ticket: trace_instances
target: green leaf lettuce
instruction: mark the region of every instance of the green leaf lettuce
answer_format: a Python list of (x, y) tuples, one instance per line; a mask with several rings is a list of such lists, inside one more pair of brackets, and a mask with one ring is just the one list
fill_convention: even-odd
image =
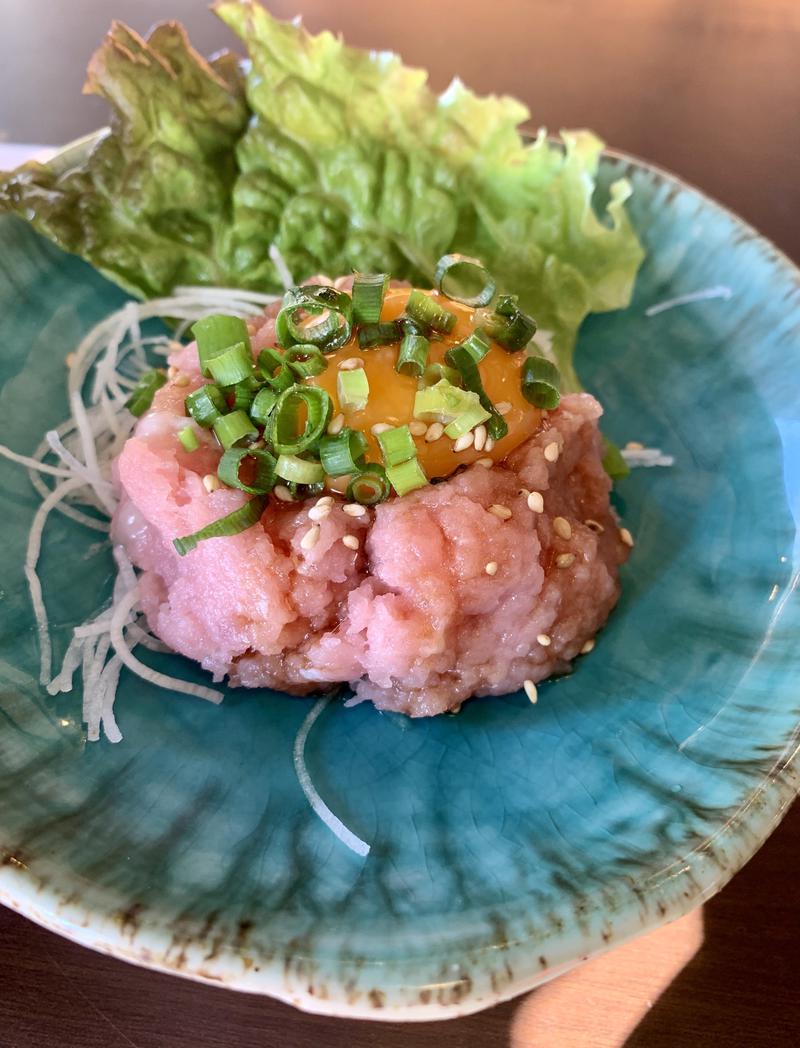
[(427, 85), (425, 72), (406, 67), (394, 54), (358, 51), (327, 32), (313, 36), (297, 24), (276, 21), (259, 5), (241, 0), (220, 0), (214, 11), (242, 40), (248, 55), (243, 83), (230, 55), (208, 64), (192, 49), (179, 25), (158, 26), (147, 42), (117, 23), (90, 63), (87, 88), (108, 98), (114, 113), (112, 128), (82, 164), (64, 171), (48, 165), (28, 165), (0, 179), (0, 209), (17, 212), (63, 247), (82, 256), (119, 283), (140, 296), (164, 293), (178, 283), (220, 284), (278, 291), (279, 281), (267, 248), (276, 244), (297, 281), (317, 272), (384, 270), (416, 282), (430, 283), (437, 258), (447, 251), (462, 251), (482, 258), (504, 291), (518, 293), (523, 305), (548, 332), (567, 388), (579, 388), (571, 362), (576, 333), (586, 313), (627, 306), (642, 252), (624, 209), (631, 188), (624, 180), (613, 184), (606, 216), (598, 217), (591, 204), (602, 143), (588, 131), (562, 132), (562, 143), (553, 143), (542, 133), (530, 143), (517, 130), (530, 114), (510, 98), (479, 98), (458, 82), (438, 97)]

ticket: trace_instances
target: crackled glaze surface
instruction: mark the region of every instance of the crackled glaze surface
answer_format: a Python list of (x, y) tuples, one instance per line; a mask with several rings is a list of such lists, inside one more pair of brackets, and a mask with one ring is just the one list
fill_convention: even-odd
[[(125, 743), (85, 745), (77, 694), (50, 699), (36, 686), (37, 646), (22, 568), (26, 534), (37, 504), (23, 470), (0, 459), (4, 520), (0, 559), (0, 899), (79, 941), (133, 961), (284, 998), (306, 1008), (341, 1014), (422, 1020), (470, 1011), (521, 991), (597, 951), (686, 911), (719, 888), (758, 847), (796, 791), (800, 680), (797, 519), (800, 497), (800, 275), (764, 241), (698, 193), (659, 172), (619, 157), (606, 159), (605, 180), (626, 172), (634, 181), (633, 218), (649, 252), (628, 311), (592, 318), (581, 334), (578, 369), (605, 404), (608, 435), (660, 446), (677, 460), (671, 470), (639, 470), (619, 488), (619, 506), (639, 542), (623, 574), (624, 598), (594, 650), (571, 677), (542, 686), (536, 708), (521, 696), (469, 702), (459, 716), (412, 722), (365, 707), (328, 709), (313, 731), (306, 755), (315, 783), (346, 823), (373, 846), (366, 861), (346, 851), (310, 813), (294, 776), (291, 744), (308, 705), (271, 693), (231, 692), (221, 708), (158, 692), (128, 676), (116, 707)], [(0, 441), (29, 453), (43, 428), (64, 417), (62, 358), (91, 325), (124, 297), (82, 263), (59, 252), (13, 220), (0, 221)], [(56, 650), (63, 652), (71, 630), (109, 591), (111, 555), (70, 521), (48, 524), (43, 561)], [(713, 285), (730, 287), (731, 296), (646, 316), (647, 305)], [(181, 659), (159, 656), (192, 678), (200, 675)]]

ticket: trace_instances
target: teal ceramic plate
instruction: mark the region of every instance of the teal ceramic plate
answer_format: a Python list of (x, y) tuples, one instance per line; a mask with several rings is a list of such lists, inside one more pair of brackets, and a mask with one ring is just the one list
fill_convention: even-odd
[[(3, 501), (0, 591), (0, 899), (39, 922), (91, 947), (152, 967), (284, 999), (309, 1010), (373, 1018), (431, 1019), (469, 1012), (532, 987), (586, 957), (687, 911), (720, 888), (772, 831), (796, 789), (800, 680), (797, 525), (800, 496), (800, 275), (786, 259), (735, 217), (675, 178), (628, 158), (608, 156), (602, 165), (605, 182), (624, 174), (633, 181), (632, 216), (648, 252), (629, 310), (590, 319), (581, 334), (578, 368), (605, 405), (611, 438), (657, 445), (676, 458), (672, 469), (637, 470), (619, 489), (620, 508), (639, 541), (624, 574), (623, 598), (592, 654), (570, 677), (542, 686), (536, 708), (520, 695), (473, 701), (457, 716), (414, 722), (359, 707), (328, 707), (309, 738), (307, 760), (314, 783), (348, 826), (373, 846), (366, 860), (347, 850), (309, 810), (293, 772), (291, 744), (309, 705), (277, 694), (232, 691), (219, 709), (124, 678), (116, 707), (125, 742), (85, 744), (77, 693), (50, 699), (36, 685), (38, 649), (23, 570), (25, 540), (37, 503), (22, 469), (0, 460)], [(43, 429), (66, 416), (61, 360), (90, 326), (123, 301), (123, 295), (80, 261), (61, 253), (13, 219), (0, 221), (0, 442), (30, 453)], [(43, 568), (57, 654), (108, 589), (111, 555), (67, 519), (52, 519), (46, 531)], [(649, 306), (711, 287), (720, 295), (647, 315)], [(186, 662), (177, 670), (201, 679)]]

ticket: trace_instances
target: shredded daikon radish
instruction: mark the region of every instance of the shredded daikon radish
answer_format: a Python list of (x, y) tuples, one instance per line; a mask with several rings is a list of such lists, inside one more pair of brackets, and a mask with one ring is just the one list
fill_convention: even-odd
[(40, 462), (34, 458), (16, 453), (4, 445), (0, 445), (0, 455), (16, 463), (26, 466), (29, 470), (33, 470), (60, 478), (67, 478), (74, 475), (70, 470)]
[[(39, 636), (41, 681), (52, 695), (71, 689), (75, 672), (80, 668), (84, 684), (84, 720), (90, 742), (99, 739), (101, 727), (111, 741), (121, 738), (112, 707), (122, 664), (156, 685), (218, 702), (223, 698), (219, 691), (169, 677), (148, 668), (131, 654), (138, 644), (156, 651), (170, 650), (139, 623), (130, 595), (136, 586), (136, 573), (124, 552), (114, 551), (119, 573), (110, 608), (74, 629), (58, 674), (52, 678), (52, 651), (42, 587), (37, 571), (44, 527), (52, 509), (79, 524), (100, 532), (109, 532), (109, 522), (73, 506), (76, 501), (110, 519), (118, 503), (111, 481), (111, 464), (137, 423), (124, 406), (128, 391), (148, 367), (147, 352), (164, 357), (182, 347), (170, 334), (142, 335), (141, 325), (151, 318), (174, 317), (184, 328), (210, 313), (223, 311), (246, 318), (260, 313), (264, 306), (279, 300), (280, 296), (233, 289), (180, 287), (174, 295), (142, 303), (130, 302), (103, 320), (84, 336), (72, 356), (67, 385), (71, 417), (49, 432), (31, 457), (0, 445), (0, 455), (27, 468), (31, 483), (42, 499), (30, 531), (25, 566)], [(60, 482), (51, 489), (45, 478), (52, 476)], [(91, 387), (87, 398), (83, 393), (88, 379)], [(48, 455), (56, 455), (57, 462), (46, 461)]]
[(48, 620), (43, 598), (41, 584), (36, 570), (41, 549), (42, 536), (46, 520), (52, 508), (64, 499), (66, 494), (87, 483), (85, 479), (78, 477), (72, 477), (61, 482), (45, 499), (36, 511), (29, 535), (25, 563), (25, 573), (29, 586), (40, 643), (40, 683), (46, 686), (50, 682), (52, 661), (52, 651), (48, 627)]
[(286, 289), (293, 287), (295, 283), (285, 260), (276, 245), (274, 243), (269, 246), (269, 256), (275, 266), (279, 278)]
[(645, 309), (645, 316), (652, 317), (673, 308), (706, 300), (721, 299), (729, 300), (733, 293), (730, 287), (720, 285), (684, 294), (652, 305)]
[(307, 739), (313, 725), (330, 702), (332, 696), (323, 696), (314, 705), (302, 723), (295, 738), (294, 749), (294, 766), (299, 783), (311, 807), (316, 814), (339, 840), (358, 855), (365, 856), (370, 852), (370, 846), (346, 827), (336, 815), (327, 807), (314, 786), (306, 767), (304, 753)]
[(674, 457), (663, 453), (660, 448), (623, 448), (621, 454), (629, 468), (644, 467), (670, 467), (674, 465)]

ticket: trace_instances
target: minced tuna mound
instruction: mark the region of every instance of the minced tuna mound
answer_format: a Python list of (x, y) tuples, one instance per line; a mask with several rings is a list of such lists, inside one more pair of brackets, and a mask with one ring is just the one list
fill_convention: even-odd
[[(567, 395), (544, 421), (542, 430), (493, 469), (476, 464), (446, 480), (367, 510), (361, 518), (344, 514), (340, 499), (320, 525), (319, 542), (310, 550), (300, 545), (312, 522), (308, 515), (316, 500), (292, 504), (271, 500), (259, 524), (236, 536), (207, 540), (182, 558), (171, 543), (239, 507), (247, 496), (230, 488), (207, 492), (201, 478), (216, 471), (219, 454), (212, 442), (188, 454), (175, 438), (186, 423), (183, 402), (189, 387), (166, 384), (118, 458), (117, 474), (123, 496), (112, 527), (114, 536), (141, 571), (141, 602), (152, 631), (173, 649), (201, 663), (218, 681), (227, 676), (232, 685), (273, 688), (301, 695), (347, 681), (359, 699), (413, 716), (429, 716), (455, 708), (472, 695), (503, 694), (565, 670), (606, 620), (620, 593), (616, 571), (628, 552), (609, 507), (610, 482), (601, 465), (598, 402), (588, 394)], [(170, 359), (195, 386), (202, 382), (191, 346)], [(541, 492), (545, 511), (529, 509), (527, 494)], [(357, 551), (340, 541), (348, 534), (360, 539)]]

